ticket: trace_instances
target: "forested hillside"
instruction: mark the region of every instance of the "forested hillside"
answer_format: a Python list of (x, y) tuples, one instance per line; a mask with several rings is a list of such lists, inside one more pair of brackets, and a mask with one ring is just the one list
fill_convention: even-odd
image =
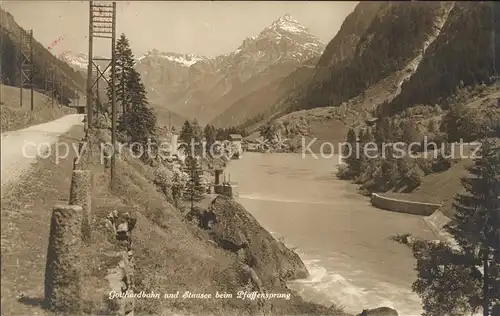
[(292, 109), (305, 109), (333, 105), (339, 105), (343, 102), (360, 94), (368, 87), (392, 73), (403, 68), (421, 52), (424, 42), (428, 40), (432, 33), (436, 22), (443, 14), (444, 9), (442, 3), (436, 2), (422, 2), (396, 3), (381, 3), (377, 14), (362, 36), (355, 50), (352, 59), (347, 59), (339, 64), (329, 67), (328, 71), (320, 70), (325, 76), (316, 76), (314, 81), (309, 86), (306, 92), (295, 104), (291, 105)]
[[(0, 42), (1, 56), (0, 60), (1, 64), (1, 83), (13, 86), (19, 86), (20, 82), (20, 73), (19, 69), (20, 57), (20, 50), (21, 32), (27, 32), (16, 23), (12, 15), (0, 8)], [(51, 64), (55, 65), (60, 71), (56, 76), (56, 81), (62, 80), (65, 76), (67, 87), (61, 91), (65, 94), (64, 99), (68, 100), (74, 96), (76, 91), (84, 91), (85, 83), (84, 77), (65, 63), (58, 59), (47, 49), (40, 43), (34, 39), (33, 44), (34, 84), (36, 89), (45, 90), (45, 76)], [(56, 84), (56, 95), (59, 96), (61, 92), (59, 86)]]
[(462, 86), (470, 86), (483, 83), (488, 84), (492, 82), (494, 73), (494, 60), (500, 54), (500, 50), (494, 50), (493, 33), (493, 2), (456, 2), (440, 35), (429, 47), (416, 72), (402, 87), (402, 92), (393, 102), (384, 106), (384, 113), (389, 114), (403, 110), (407, 107), (417, 104), (439, 103), (444, 98), (455, 92), (456, 89)]

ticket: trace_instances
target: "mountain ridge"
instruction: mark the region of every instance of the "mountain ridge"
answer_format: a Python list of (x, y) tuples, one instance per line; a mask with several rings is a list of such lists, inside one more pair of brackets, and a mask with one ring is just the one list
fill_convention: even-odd
[[(257, 89), (250, 79), (255, 76), (261, 76), (266, 69), (273, 66), (277, 69), (283, 69), (284, 73), (276, 76), (285, 76), (303, 63), (320, 55), (325, 46), (318, 38), (309, 33), (308, 29), (290, 15), (287, 14), (275, 20), (268, 26), (255, 35), (244, 39), (236, 50), (214, 57), (205, 57), (187, 67), (179, 67), (168, 60), (147, 56), (138, 63), (137, 68), (143, 77), (148, 92), (148, 96), (152, 102), (163, 106), (186, 117), (197, 118), (199, 122), (203, 124), (209, 122), (234, 104), (228, 101), (229, 95), (224, 100), (220, 100), (233, 89), (246, 90), (247, 94)], [(278, 65), (291, 65), (282, 67)]]

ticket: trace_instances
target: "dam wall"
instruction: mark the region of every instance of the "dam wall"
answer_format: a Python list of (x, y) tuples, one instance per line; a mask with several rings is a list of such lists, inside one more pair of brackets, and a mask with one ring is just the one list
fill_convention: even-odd
[(385, 197), (375, 193), (372, 193), (371, 198), (371, 204), (376, 207), (385, 210), (402, 213), (424, 216), (430, 216), (443, 205), (440, 204), (420, 202), (396, 199), (392, 198)]

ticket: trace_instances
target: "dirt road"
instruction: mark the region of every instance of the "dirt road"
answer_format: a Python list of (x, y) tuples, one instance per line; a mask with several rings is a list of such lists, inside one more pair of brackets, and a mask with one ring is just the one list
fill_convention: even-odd
[[(51, 147), (58, 139), (69, 131), (72, 127), (81, 125), (83, 128), (83, 115), (79, 114), (72, 114), (60, 118), (50, 122), (15, 131), (6, 132), (1, 134), (1, 180), (2, 196), (4, 196), (4, 192), (8, 185), (28, 171), (31, 165), (35, 162), (38, 156), (45, 157), (57, 154)], [(64, 152), (65, 148), (61, 148), (59, 155), (64, 156)]]

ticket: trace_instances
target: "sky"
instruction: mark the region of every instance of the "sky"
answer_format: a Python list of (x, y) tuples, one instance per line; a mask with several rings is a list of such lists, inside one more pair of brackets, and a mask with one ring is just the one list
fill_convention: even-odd
[[(278, 18), (286, 14), (291, 14), (314, 35), (327, 44), (338, 31), (345, 17), (352, 12), (357, 2), (324, 1), (171, 1), (117, 1), (117, 35), (124, 33), (128, 37), (134, 54), (140, 56), (154, 48), (164, 52), (195, 53), (209, 57), (231, 52), (238, 48), (245, 38), (255, 35)], [(65, 51), (88, 53), (88, 43), (89, 3), (85, 1), (10, 1), (2, 0), (1, 7), (13, 15), (17, 23), (26, 29), (33, 29), (34, 37), (46, 47), (56, 42), (51, 50), (57, 55)], [(94, 55), (109, 57), (111, 48), (109, 40), (97, 39), (94, 44)]]

